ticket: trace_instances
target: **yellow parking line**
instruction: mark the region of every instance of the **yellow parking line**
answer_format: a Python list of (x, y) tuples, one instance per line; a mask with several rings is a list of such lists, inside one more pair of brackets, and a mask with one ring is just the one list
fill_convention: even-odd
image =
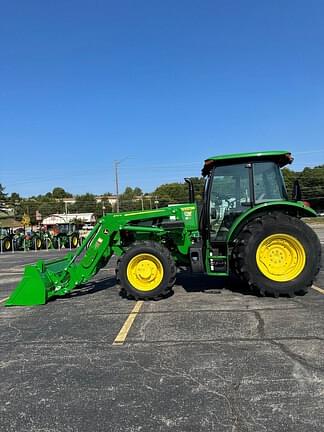
[(5, 298), (0, 300), (0, 303), (2, 303), (9, 299), (9, 297), (7, 297)]
[(324, 294), (324, 289), (322, 289), (314, 285), (312, 285), (312, 288), (317, 291), (321, 293), (322, 294)]
[(122, 345), (125, 341), (129, 331), (135, 319), (141, 308), (144, 301), (137, 301), (133, 309), (130, 313), (128, 317), (122, 327), (115, 339), (113, 343), (113, 345)]

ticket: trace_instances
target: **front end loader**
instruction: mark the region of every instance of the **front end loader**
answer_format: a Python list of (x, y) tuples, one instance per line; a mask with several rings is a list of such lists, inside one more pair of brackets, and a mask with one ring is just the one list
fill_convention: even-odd
[(155, 210), (109, 214), (102, 217), (75, 253), (68, 253), (64, 259), (46, 262), (42, 261), (26, 266), (23, 278), (7, 301), (6, 306), (44, 304), (51, 298), (65, 295), (89, 280), (107, 263), (113, 254), (117, 256), (116, 278), (124, 295), (136, 299), (154, 299), (168, 295), (176, 280), (177, 267), (186, 266), (196, 273), (203, 273), (216, 277), (225, 277), (234, 272), (254, 290), (263, 295), (293, 295), (307, 292), (319, 270), (321, 249), (319, 240), (313, 230), (300, 219), (304, 217), (313, 217), (317, 214), (301, 201), (299, 192), (289, 201), (280, 168), (292, 162), (291, 154), (287, 150), (217, 156), (206, 160), (201, 174), (206, 178), (202, 207), (195, 204), (192, 184), (188, 179), (190, 195), (189, 203), (173, 205)]

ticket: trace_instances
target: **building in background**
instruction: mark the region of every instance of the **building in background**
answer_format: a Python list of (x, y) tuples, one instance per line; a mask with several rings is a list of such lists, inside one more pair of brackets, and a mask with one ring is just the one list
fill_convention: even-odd
[(42, 224), (43, 225), (50, 226), (62, 224), (68, 224), (77, 222), (81, 224), (90, 224), (94, 225), (96, 222), (96, 218), (94, 213), (68, 213), (66, 214), (53, 214), (43, 219)]

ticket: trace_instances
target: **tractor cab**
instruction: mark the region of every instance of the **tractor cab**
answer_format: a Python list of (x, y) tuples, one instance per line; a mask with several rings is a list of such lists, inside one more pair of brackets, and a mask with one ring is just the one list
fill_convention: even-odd
[(288, 163), (293, 162), (290, 153), (284, 152), (269, 152), (228, 155), (207, 159), (202, 172), (207, 178), (205, 194), (206, 198), (205, 207), (205, 225), (210, 237), (211, 242), (218, 241), (226, 241), (228, 233), (237, 217), (253, 207), (270, 202), (281, 201), (288, 201), (288, 196), (280, 168)]
[(277, 151), (273, 152), (264, 152), (217, 156), (207, 159), (201, 173), (207, 177), (205, 185), (205, 199), (202, 225), (206, 246), (206, 255), (211, 258), (206, 259), (207, 273), (227, 273), (229, 268), (228, 258), (229, 254), (228, 246), (230, 242), (229, 235), (237, 223), (239, 217), (244, 214), (243, 218), (257, 208), (261, 209), (272, 204), (281, 204), (288, 201), (288, 197), (281, 171), (281, 167), (294, 161), (290, 153), (286, 151)]

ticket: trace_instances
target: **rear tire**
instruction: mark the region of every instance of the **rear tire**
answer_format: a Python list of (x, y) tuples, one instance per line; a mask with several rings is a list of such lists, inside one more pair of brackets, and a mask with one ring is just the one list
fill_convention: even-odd
[(280, 213), (274, 213), (260, 217), (249, 222), (238, 235), (236, 245), (233, 251), (232, 260), (235, 271), (241, 279), (246, 281), (252, 289), (256, 290), (262, 295), (270, 294), (276, 297), (280, 295), (287, 295), (292, 297), (296, 294), (307, 292), (320, 268), (321, 246), (318, 238), (312, 229), (299, 219)]
[(2, 241), (2, 249), (4, 252), (8, 252), (12, 250), (12, 243), (10, 238), (9, 237), (5, 237)]
[(49, 237), (46, 238), (48, 239), (44, 239), (43, 244), (43, 248), (46, 249), (50, 249), (54, 248), (53, 246), (52, 239)]
[(116, 274), (116, 278), (121, 287), (121, 292), (123, 296), (144, 300), (151, 299), (155, 299), (166, 296), (170, 292), (175, 281), (176, 267), (173, 259), (168, 249), (158, 243), (150, 241), (146, 241), (140, 243), (134, 244), (119, 260)]
[(56, 237), (55, 235), (52, 239), (52, 246), (54, 249), (58, 249), (59, 244), (58, 239), (57, 235)]

